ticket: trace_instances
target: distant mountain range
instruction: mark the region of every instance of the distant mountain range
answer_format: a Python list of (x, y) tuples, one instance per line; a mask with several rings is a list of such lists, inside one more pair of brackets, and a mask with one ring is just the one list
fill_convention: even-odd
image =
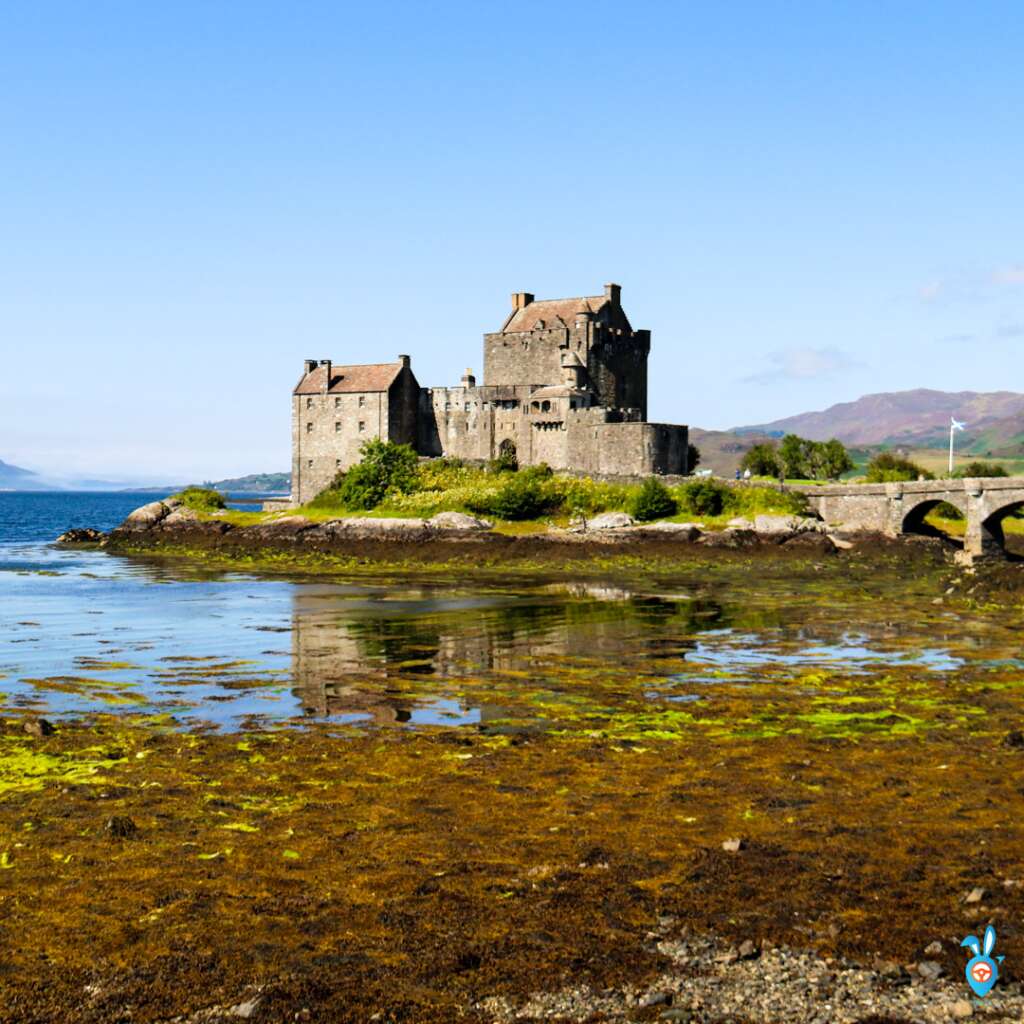
[(37, 475), (30, 471), (4, 462), (0, 459), (0, 488), (7, 489), (25, 488), (31, 486), (31, 481)]
[(267, 493), (272, 492), (289, 492), (291, 485), (290, 472), (274, 473), (250, 474), (245, 476), (204, 483), (203, 485), (221, 491), (227, 491), (232, 493), (249, 492)]
[[(180, 482), (157, 485), (132, 484), (128, 481), (114, 481), (90, 478), (51, 478), (0, 460), (0, 490), (29, 491), (127, 491), (168, 494), (184, 487)], [(204, 483), (204, 486), (231, 493), (263, 493), (288, 492), (290, 488), (290, 474), (286, 472), (254, 474)]]
[(778, 437), (791, 432), (818, 441), (834, 437), (848, 445), (861, 447), (882, 445), (941, 449), (948, 443), (950, 416), (966, 424), (966, 430), (958, 436), (957, 448), (959, 452), (996, 457), (1019, 457), (1024, 455), (1024, 394), (1006, 391), (983, 393), (969, 391), (952, 393), (926, 389), (872, 394), (852, 402), (840, 403), (821, 411), (806, 413), (758, 425), (735, 428), (731, 433), (742, 435), (754, 434)]

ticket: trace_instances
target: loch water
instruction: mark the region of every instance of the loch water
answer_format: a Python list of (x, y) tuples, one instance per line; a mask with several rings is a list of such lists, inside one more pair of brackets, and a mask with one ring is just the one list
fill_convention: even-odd
[[(559, 573), (461, 578), (456, 571), (344, 579), (211, 571), (182, 560), (128, 558), (96, 548), (54, 546), (55, 536), (72, 526), (112, 527), (152, 494), (0, 494), (0, 714), (128, 715), (180, 729), (294, 728), (315, 719), (355, 728), (471, 727), (484, 730), (678, 728), (696, 706), (727, 706), (751, 729), (869, 727), (865, 701), (901, 701), (898, 719), (916, 720), (898, 693), (932, 693), (965, 677), (1017, 664), (1016, 642), (996, 619), (965, 623), (929, 603), (923, 613), (912, 587), (865, 602), (863, 583), (818, 585), (813, 573), (796, 589), (783, 571), (753, 575), (747, 569), (711, 574), (699, 565), (666, 574), (577, 579)], [(829, 701), (829, 717), (814, 718), (818, 692)]]

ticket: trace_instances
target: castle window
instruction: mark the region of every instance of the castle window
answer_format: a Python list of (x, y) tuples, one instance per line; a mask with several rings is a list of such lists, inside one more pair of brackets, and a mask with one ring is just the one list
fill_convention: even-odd
[(335, 431), (336, 433), (340, 433), (342, 429), (342, 425), (340, 421), (336, 421), (335, 424)]
[(311, 433), (313, 429), (313, 423), (311, 422), (307, 422), (306, 426), (306, 430), (307, 434)]
[(313, 461), (314, 460), (310, 459), (307, 462), (307, 467), (311, 469), (313, 468)]
[(539, 330), (544, 329), (545, 325), (545, 321), (541, 319), (535, 322), (534, 327), (535, 330)]
[(306, 409), (312, 409), (313, 405), (313, 400), (311, 397), (307, 397), (306, 402)]
[(471, 404), (467, 401), (464, 405), (464, 410), (465, 412), (469, 412), (471, 407)]
[(360, 395), (358, 399), (358, 407), (365, 407), (365, 396)]
[(365, 422), (363, 421), (359, 421), (358, 428), (359, 432), (364, 432), (365, 430)]
[(532, 404), (532, 410), (536, 412), (537, 411), (539, 411), (539, 403), (535, 401)]
[(551, 410), (551, 405), (550, 401), (546, 400), (541, 403), (541, 409), (543, 412), (547, 412)]
[(336, 459), (336, 469), (340, 469), (341, 467), (341, 461), (340, 459)]

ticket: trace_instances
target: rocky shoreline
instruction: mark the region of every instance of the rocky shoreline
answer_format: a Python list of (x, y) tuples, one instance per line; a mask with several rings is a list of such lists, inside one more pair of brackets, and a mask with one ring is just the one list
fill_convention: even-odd
[[(879, 958), (871, 967), (845, 958), (822, 957), (810, 951), (745, 941), (738, 946), (720, 942), (710, 935), (696, 935), (672, 917), (663, 917), (645, 939), (652, 957), (667, 958), (672, 967), (644, 986), (623, 985), (599, 990), (583, 983), (554, 992), (537, 992), (520, 1001), (502, 995), (485, 998), (463, 1008), (461, 1019), (511, 1024), (518, 1021), (611, 1022), (671, 1021), (680, 1024), (742, 1024), (755, 1021), (776, 1024), (940, 1024), (974, 1018), (989, 1021), (1018, 1021), (1024, 1018), (1024, 991), (1018, 981), (999, 985), (984, 1001), (973, 997), (963, 977), (949, 976), (939, 962), (927, 960), (905, 964)], [(260, 1009), (273, 997), (265, 985), (246, 990), (235, 1004), (210, 1006), (190, 1015), (176, 1017), (165, 1024), (228, 1024), (236, 1020), (261, 1019)], [(298, 1007), (293, 1019), (314, 1019), (308, 1008)], [(940, 952), (957, 944), (953, 937), (945, 945), (937, 939), (932, 947)], [(369, 1019), (388, 1019), (383, 1012)]]
[(545, 530), (521, 534), (497, 532), (488, 521), (458, 512), (442, 512), (430, 518), (378, 518), (354, 516), (315, 520), (293, 513), (249, 525), (238, 525), (217, 514), (200, 514), (173, 497), (144, 505), (108, 534), (89, 529), (70, 530), (57, 539), (62, 543), (97, 543), (115, 550), (180, 545), (230, 550), (234, 548), (324, 551), (348, 551), (355, 545), (423, 545), (437, 542), (501, 547), (570, 546), (687, 545), (712, 549), (786, 549), (821, 555), (841, 553), (865, 544), (892, 543), (876, 534), (852, 534), (836, 530), (813, 518), (794, 515), (765, 515), (731, 520), (724, 529), (710, 530), (701, 522), (638, 522), (626, 513), (614, 512), (574, 521), (568, 528), (549, 527)]

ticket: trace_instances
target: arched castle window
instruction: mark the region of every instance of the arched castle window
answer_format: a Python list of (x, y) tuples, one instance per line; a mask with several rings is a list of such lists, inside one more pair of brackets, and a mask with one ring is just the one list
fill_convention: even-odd
[(545, 328), (545, 321), (541, 319), (535, 322), (534, 327), (535, 330), (540, 330)]
[(550, 401), (544, 400), (541, 404), (541, 411), (546, 412), (550, 411), (551, 407)]

